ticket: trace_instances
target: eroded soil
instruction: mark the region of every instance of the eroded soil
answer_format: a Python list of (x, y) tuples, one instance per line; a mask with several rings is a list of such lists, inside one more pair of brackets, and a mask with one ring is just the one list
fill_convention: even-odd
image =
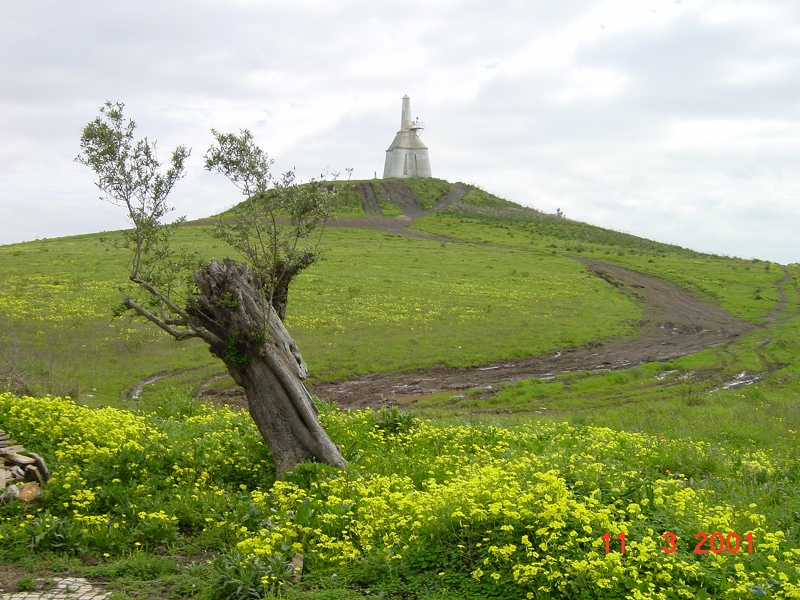
[(753, 329), (752, 325), (733, 316), (719, 308), (701, 301), (682, 290), (655, 278), (627, 269), (598, 261), (580, 258), (589, 270), (618, 288), (621, 292), (632, 295), (643, 305), (643, 317), (637, 333), (626, 337), (557, 351), (543, 355), (469, 368), (440, 367), (405, 373), (383, 373), (371, 374), (344, 381), (314, 383), (311, 390), (320, 397), (347, 407), (375, 407), (395, 402), (399, 397), (408, 403), (416, 396), (422, 396), (438, 392), (493, 387), (500, 383), (535, 377), (545, 377), (586, 370), (619, 369), (647, 362), (668, 360), (732, 341), (739, 335)]

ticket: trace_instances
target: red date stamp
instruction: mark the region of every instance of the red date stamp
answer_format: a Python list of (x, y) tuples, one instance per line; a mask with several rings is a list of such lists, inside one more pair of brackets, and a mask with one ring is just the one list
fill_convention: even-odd
[[(716, 532), (709, 534), (705, 532), (699, 532), (693, 538), (698, 541), (694, 548), (694, 552), (698, 554), (706, 554), (710, 552), (716, 554), (728, 553), (735, 554), (741, 551), (752, 555), (754, 548), (754, 540), (753, 533), (749, 532), (743, 535), (733, 532), (726, 533)], [(607, 532), (599, 537), (604, 541), (606, 554), (612, 552), (612, 539), (619, 542), (619, 552), (624, 554), (626, 549), (626, 534), (623, 532), (613, 536)], [(661, 536), (665, 543), (662, 547), (663, 551), (668, 554), (674, 553), (678, 547), (678, 537), (675, 533), (668, 531)]]

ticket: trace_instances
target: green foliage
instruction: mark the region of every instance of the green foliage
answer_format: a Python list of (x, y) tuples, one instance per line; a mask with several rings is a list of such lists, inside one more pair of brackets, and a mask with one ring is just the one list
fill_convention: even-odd
[(16, 586), (18, 591), (21, 592), (34, 591), (36, 588), (36, 580), (30, 575), (25, 575), (18, 580)]
[(467, 197), (473, 200), (472, 204), (464, 202), (419, 220), (414, 225), (421, 230), (431, 231), (450, 230), (454, 237), (474, 241), (485, 239), (477, 232), (486, 229), (494, 242), (512, 246), (543, 250), (549, 248), (572, 249), (574, 245), (582, 244), (587, 248), (604, 252), (622, 250), (623, 256), (627, 252), (644, 252), (655, 254), (666, 252), (678, 252), (685, 256), (700, 256), (696, 252), (576, 221), (557, 217), (501, 199), (481, 190), (473, 189)]
[[(424, 598), (451, 588), (457, 597), (525, 597), (526, 590), (546, 597), (577, 596), (604, 589), (602, 597), (615, 597), (642, 588), (651, 594), (682, 590), (737, 594), (770, 574), (762, 572), (745, 581), (749, 568), (769, 568), (755, 557), (739, 556), (724, 562), (709, 562), (693, 552), (692, 531), (757, 531), (763, 516), (747, 513), (755, 507), (743, 497), (735, 509), (726, 507), (726, 493), (714, 493), (715, 482), (746, 477), (740, 469), (761, 471), (781, 468), (763, 455), (732, 452), (700, 443), (627, 434), (605, 429), (539, 425), (508, 429), (472, 427), (437, 428), (423, 423), (412, 433), (397, 435), (374, 430), (365, 437), (362, 426), (369, 426), (375, 418), (370, 413), (330, 418), (340, 423), (327, 426), (362, 445), (361, 458), (351, 476), (316, 480), (306, 489), (288, 482), (276, 483), (269, 494), (253, 494), (257, 505), (271, 514), (271, 528), (239, 544), (239, 548), (255, 555), (273, 556), (282, 544), (313, 558), (316, 570), (348, 574), (352, 585), (388, 592), (407, 588)], [(762, 552), (789, 559), (794, 544), (778, 532), (757, 534)], [(628, 555), (603, 553), (602, 532), (628, 532)], [(684, 465), (700, 464), (709, 453), (716, 459), (702, 480), (689, 474), (672, 475)], [(676, 555), (663, 554), (661, 532), (675, 530), (683, 541)], [(790, 568), (771, 577), (796, 584)], [(680, 447), (680, 463), (673, 459)]]
[[(105, 557), (116, 557), (136, 549), (152, 552), (190, 535), (198, 546), (214, 547), (228, 539), (238, 526), (250, 523), (246, 505), (235, 499), (251, 486), (269, 485), (272, 475), (271, 458), (247, 413), (219, 412), (200, 405), (190, 417), (178, 410), (174, 399), (166, 399), (159, 411), (146, 418), (110, 408), (91, 410), (62, 398), (25, 398), (20, 401), (7, 394), (0, 397), (0, 428), (13, 432), (17, 440), (44, 455), (54, 474), (46, 489), (47, 502), (27, 518), (24, 529), (4, 530), (22, 543), (19, 547), (79, 556), (86, 552)], [(18, 504), (0, 507), (0, 516), (17, 521), (25, 507)]]
[(205, 168), (226, 176), (247, 198), (230, 216), (219, 220), (213, 234), (246, 257), (249, 268), (263, 287), (266, 297), (275, 307), (282, 320), (285, 316), (286, 297), (291, 280), (300, 272), (318, 261), (320, 257), (320, 236), (324, 225), (336, 209), (337, 195), (336, 189), (322, 178), (301, 186), (296, 184), (294, 171), (287, 171), (279, 178), (274, 178), (270, 170), (274, 161), (254, 143), (251, 132), (243, 130), (238, 134), (223, 134), (212, 130), (217, 142), (205, 154)]
[(406, 434), (410, 433), (416, 424), (416, 419), (413, 413), (408, 411), (404, 411), (395, 406), (381, 407), (374, 415), (375, 427), (389, 434), (401, 433)]
[(160, 288), (170, 287), (175, 278), (175, 263), (181, 264), (185, 258), (171, 249), (168, 242), (172, 233), (181, 220), (168, 225), (162, 223), (163, 218), (172, 210), (165, 201), (174, 186), (185, 174), (185, 162), (191, 152), (184, 146), (178, 146), (172, 154), (170, 167), (162, 173), (156, 150), (156, 144), (145, 138), (137, 141), (134, 137), (135, 121), (123, 117), (124, 103), (106, 102), (100, 109), (100, 115), (84, 127), (80, 140), (81, 152), (76, 161), (91, 168), (97, 177), (95, 184), (103, 194), (101, 198), (124, 209), (134, 229), (123, 232), (121, 246), (131, 251), (131, 280), (142, 279)]
[(451, 184), (444, 180), (432, 178), (408, 178), (402, 180), (416, 197), (420, 206), (423, 210), (427, 210), (436, 206), (439, 202), (451, 189)]
[(349, 217), (356, 216), (364, 216), (364, 213), (358, 189), (358, 182), (342, 181), (333, 181), (332, 185), (337, 194), (336, 209), (335, 216), (345, 216)]
[(281, 555), (264, 557), (254, 556), (247, 556), (236, 550), (232, 550), (217, 557), (213, 565), (213, 579), (210, 590), (209, 598), (215, 600), (256, 600), (277, 594), (285, 584), (291, 574), (288, 563), (284, 561)]
[(403, 215), (403, 212), (401, 208), (395, 204), (388, 202), (381, 202), (380, 205), (382, 216), (391, 218)]
[(165, 578), (177, 571), (177, 566), (174, 560), (168, 557), (147, 554), (140, 551), (135, 551), (117, 561), (110, 562), (99, 567), (95, 570), (94, 575), (105, 577), (127, 577), (145, 581)]
[[(707, 255), (582, 223), (539, 213), (530, 209), (516, 208), (493, 209), (487, 211), (463, 204), (417, 220), (413, 228), (421, 232), (531, 251), (541, 255), (579, 255), (627, 267), (666, 280), (709, 302), (716, 303), (736, 315), (754, 322), (764, 317), (777, 303), (776, 282), (785, 274), (774, 265), (761, 268), (758, 261)], [(753, 289), (761, 290), (755, 296)]]
[(246, 341), (240, 333), (233, 333), (224, 341), (224, 352), (223, 357), (226, 363), (232, 365), (238, 369), (243, 369), (249, 360), (248, 351), (248, 345)]
[[(254, 462), (259, 436), (247, 414), (199, 405), (194, 415), (173, 418), (171, 405), (140, 415), (113, 409), (91, 410), (57, 398), (20, 398), (5, 393), (0, 396), (0, 427), (43, 455), (53, 468), (53, 478), (35, 502), (0, 506), (0, 557), (10, 560), (16, 547), (43, 557), (92, 554), (101, 560), (93, 575), (171, 586), (174, 594), (216, 598), (302, 597), (347, 598), (356, 590), (389, 597), (407, 591), (420, 598), (629, 597), (666, 597), (670, 594), (738, 598), (768, 581), (777, 582), (772, 597), (792, 597), (798, 590), (798, 531), (790, 519), (800, 508), (800, 496), (794, 493), (800, 473), (797, 450), (780, 453), (695, 440), (544, 422), (515, 427), (439, 425), (392, 410), (340, 412), (321, 404), (321, 420), (340, 446), (353, 449), (350, 471), (344, 472), (309, 463), (309, 473), (287, 481), (264, 480), (265, 459)], [(755, 552), (705, 556), (694, 552), (696, 531), (753, 533)], [(173, 559), (158, 554), (166, 548), (173, 554), (202, 550), (213, 565), (180, 569)], [(626, 533), (627, 553), (604, 552), (603, 533)], [(299, 552), (306, 564), (302, 584), (289, 584), (289, 562)], [(679, 538), (675, 554), (663, 553), (662, 532), (673, 531)]]
[(473, 187), (462, 200), (463, 203), (471, 206), (491, 208), (515, 208), (519, 206), (512, 202), (501, 198), (481, 189)]

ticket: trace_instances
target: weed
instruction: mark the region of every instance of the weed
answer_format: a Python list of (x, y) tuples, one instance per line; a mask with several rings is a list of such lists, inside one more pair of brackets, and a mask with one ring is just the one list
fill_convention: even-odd
[(692, 407), (703, 406), (708, 403), (707, 392), (690, 381), (689, 383), (683, 386), (680, 392), (681, 397), (686, 406)]
[(237, 369), (244, 368), (249, 360), (247, 350), (247, 343), (243, 336), (240, 332), (236, 332), (224, 340), (223, 359)]
[(235, 550), (219, 556), (213, 563), (213, 577), (211, 585), (209, 599), (214, 600), (258, 600), (267, 595), (277, 594), (283, 587), (291, 574), (288, 563), (284, 562), (280, 556), (249, 556)]
[(412, 431), (416, 425), (416, 419), (413, 413), (409, 411), (404, 411), (395, 406), (381, 407), (377, 412), (373, 413), (374, 425), (376, 428), (390, 434), (401, 433), (408, 433)]
[(28, 574), (19, 579), (16, 584), (16, 587), (19, 592), (33, 591), (37, 589), (37, 583), (35, 579), (32, 575)]

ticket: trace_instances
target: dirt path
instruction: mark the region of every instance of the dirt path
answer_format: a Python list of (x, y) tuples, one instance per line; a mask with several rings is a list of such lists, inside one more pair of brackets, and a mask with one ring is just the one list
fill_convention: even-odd
[(442, 367), (407, 373), (382, 373), (366, 375), (345, 381), (316, 383), (312, 387), (314, 394), (347, 407), (375, 407), (402, 400), (407, 402), (418, 396), (445, 391), (493, 387), (499, 383), (534, 377), (543, 377), (585, 370), (613, 370), (658, 360), (668, 360), (732, 341), (739, 335), (750, 330), (753, 326), (658, 279), (627, 269), (593, 260), (578, 258), (593, 272), (625, 293), (634, 296), (643, 305), (643, 317), (639, 331), (632, 336), (554, 352), (541, 356), (512, 360), (471, 368), (454, 368)]
[(407, 228), (416, 218), (436, 212), (454, 204), (463, 199), (470, 190), (469, 186), (459, 183), (452, 184), (450, 191), (432, 208), (423, 211), (416, 199), (407, 187), (397, 182), (388, 182), (384, 185), (390, 197), (403, 211), (403, 215), (395, 217), (385, 217), (381, 215), (379, 204), (372, 185), (365, 182), (360, 185), (362, 207), (367, 217), (335, 219), (328, 222), (326, 227), (337, 227), (370, 229), (414, 238), (455, 243), (469, 243), (464, 241), (440, 236), (428, 235), (412, 231)]
[(417, 198), (405, 184), (399, 181), (384, 181), (382, 187), (388, 201), (400, 207), (404, 215), (414, 218), (422, 215), (423, 211), (419, 204)]
[(379, 203), (373, 187), (369, 182), (363, 182), (359, 184), (359, 188), (361, 199), (362, 208), (367, 215), (382, 215)]

